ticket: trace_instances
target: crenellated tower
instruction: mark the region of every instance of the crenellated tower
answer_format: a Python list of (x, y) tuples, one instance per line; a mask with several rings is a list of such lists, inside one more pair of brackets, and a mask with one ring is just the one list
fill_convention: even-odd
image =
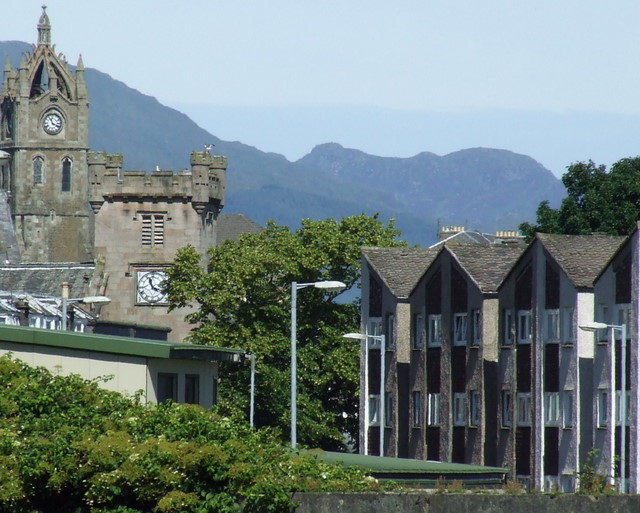
[(181, 339), (187, 332), (183, 319), (186, 312), (177, 310), (167, 315), (166, 298), (161, 286), (165, 278), (165, 269), (172, 263), (178, 249), (188, 245), (196, 247), (203, 255), (209, 247), (216, 245), (216, 227), (218, 215), (224, 204), (224, 179), (227, 163), (226, 157), (204, 152), (191, 153), (191, 168), (176, 172), (159, 169), (151, 172), (139, 171), (122, 171), (123, 159), (121, 155), (102, 152), (88, 152), (90, 183), (89, 201), (96, 215), (95, 253), (99, 263), (99, 276), (96, 281), (102, 288), (96, 290), (96, 294), (108, 294), (113, 300), (102, 312), (103, 319), (110, 320), (135, 319), (141, 324), (167, 325), (172, 328), (172, 338)]
[(65, 59), (55, 53), (55, 48), (51, 43), (51, 25), (44, 5), (38, 24), (38, 42), (30, 54), (23, 54), (17, 70), (13, 69), (11, 62), (7, 58), (0, 94), (0, 149), (9, 154), (0, 167), (0, 188), (8, 192), (21, 260), (27, 262), (86, 262), (93, 260), (93, 214), (88, 205), (89, 184), (87, 167), (89, 103), (82, 58), (79, 58), (75, 73), (71, 72)]
[[(88, 150), (88, 96), (81, 56), (73, 74), (62, 56), (56, 54), (51, 43), (51, 24), (44, 6), (38, 25), (38, 42), (31, 53), (23, 55), (17, 71), (6, 61), (0, 95), (0, 190), (0, 201), (7, 196), (16, 234), (15, 238), (22, 262), (95, 262), (95, 271), (88, 288), (91, 295), (108, 295), (112, 302), (101, 309), (103, 320), (171, 327), (170, 340), (181, 340), (188, 332), (183, 310), (167, 311), (167, 298), (162, 286), (166, 269), (172, 263), (179, 248), (192, 244), (203, 256), (209, 247), (216, 245), (218, 215), (224, 204), (226, 157), (212, 154), (208, 150), (191, 153), (190, 168), (179, 171), (123, 171), (123, 155)], [(6, 205), (0, 205), (0, 216), (8, 217)]]

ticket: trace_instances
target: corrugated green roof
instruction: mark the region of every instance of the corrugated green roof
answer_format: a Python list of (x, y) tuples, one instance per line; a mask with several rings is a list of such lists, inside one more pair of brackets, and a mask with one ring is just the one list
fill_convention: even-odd
[(98, 352), (165, 359), (179, 359), (213, 361), (237, 361), (245, 352), (239, 349), (224, 348), (146, 339), (58, 331), (34, 328), (7, 326), (0, 326), (0, 341), (47, 346)]

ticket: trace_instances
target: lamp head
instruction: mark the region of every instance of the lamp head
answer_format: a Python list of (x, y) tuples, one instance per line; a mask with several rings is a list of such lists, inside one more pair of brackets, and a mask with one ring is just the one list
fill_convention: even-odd
[(316, 288), (323, 289), (329, 291), (341, 291), (346, 289), (346, 285), (342, 282), (338, 281), (319, 281), (321, 282), (316, 282), (312, 285)]
[(103, 296), (88, 296), (86, 297), (80, 298), (78, 301), (85, 304), (102, 305), (108, 304), (112, 301), (109, 297)]
[(586, 331), (594, 332), (600, 329), (605, 329), (609, 327), (607, 324), (599, 322), (590, 322), (579, 325), (579, 326), (581, 330)]

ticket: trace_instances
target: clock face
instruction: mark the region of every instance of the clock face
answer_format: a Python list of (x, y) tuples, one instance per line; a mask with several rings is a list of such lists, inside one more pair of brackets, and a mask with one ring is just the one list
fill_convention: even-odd
[(166, 303), (167, 293), (163, 290), (163, 286), (166, 279), (166, 273), (163, 271), (153, 270), (137, 271), (137, 302), (145, 304), (155, 304)]
[(62, 129), (63, 124), (62, 119), (60, 115), (54, 112), (53, 112), (46, 115), (43, 121), (43, 127), (46, 133), (52, 135), (58, 134)]

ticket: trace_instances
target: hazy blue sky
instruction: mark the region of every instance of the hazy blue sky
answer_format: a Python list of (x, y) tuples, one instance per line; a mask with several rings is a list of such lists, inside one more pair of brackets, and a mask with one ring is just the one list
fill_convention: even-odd
[[(608, 164), (620, 158), (639, 154), (640, 112), (640, 2), (636, 0), (395, 0), (272, 0), (266, 1), (170, 0), (52, 0), (47, 3), (55, 46), (74, 64), (81, 52), (86, 66), (99, 69), (170, 106), (177, 107), (215, 135), (226, 140), (237, 140), (296, 159), (321, 142), (336, 142), (383, 156), (409, 156), (425, 150), (441, 154), (468, 147), (491, 146), (528, 154), (558, 174), (572, 161), (589, 159)], [(41, 2), (20, 0), (3, 4), (0, 40), (35, 41)]]

